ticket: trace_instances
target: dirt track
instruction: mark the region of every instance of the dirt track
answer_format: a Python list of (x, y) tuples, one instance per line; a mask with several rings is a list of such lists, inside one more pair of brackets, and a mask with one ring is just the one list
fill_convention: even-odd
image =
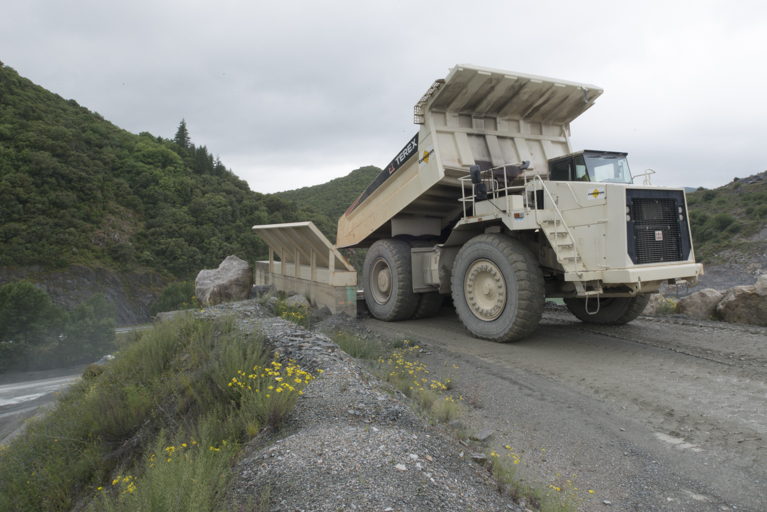
[(444, 307), (436, 318), (395, 323), (366, 320), (365, 326), (388, 336), (399, 335), (419, 341), (424, 347), (423, 362), (446, 375), (451, 372), (470, 410), (466, 422), (475, 430), (494, 430), (494, 448), (503, 455), (507, 444), (522, 458), (523, 475), (544, 484), (569, 489), (584, 500), (581, 510), (603, 510), (607, 499), (611, 510), (648, 511), (767, 510), (767, 329), (678, 319), (656, 320), (643, 318), (623, 327), (600, 327), (583, 324), (561, 308), (548, 308), (533, 337), (514, 344), (497, 344), (472, 338), (451, 309)]

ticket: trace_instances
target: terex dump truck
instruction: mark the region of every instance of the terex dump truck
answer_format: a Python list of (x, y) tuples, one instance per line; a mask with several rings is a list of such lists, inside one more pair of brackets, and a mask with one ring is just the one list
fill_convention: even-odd
[(662, 283), (683, 280), (695, 286), (703, 267), (695, 262), (684, 190), (634, 184), (625, 153), (589, 150), (574, 152), (570, 142), (570, 123), (593, 105), (603, 91), (596, 86), (468, 65), (457, 65), (445, 79), (437, 80), (415, 106), (415, 122), (421, 128), (338, 221), (337, 247), (369, 247), (362, 277), (366, 302), (374, 318), (389, 321), (430, 316), (441, 307), (445, 295), (450, 295), (460, 319), (475, 336), (499, 342), (516, 341), (532, 333), (541, 318), (545, 297), (560, 297), (575, 316), (588, 323), (623, 324), (636, 318)]

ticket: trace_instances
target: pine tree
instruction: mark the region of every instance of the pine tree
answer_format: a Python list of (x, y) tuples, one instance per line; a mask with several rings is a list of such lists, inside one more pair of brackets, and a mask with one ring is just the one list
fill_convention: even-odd
[(188, 131), (186, 125), (185, 121), (183, 117), (178, 129), (174, 138), (174, 140), (178, 146), (184, 149), (188, 149), (190, 144), (190, 139)]

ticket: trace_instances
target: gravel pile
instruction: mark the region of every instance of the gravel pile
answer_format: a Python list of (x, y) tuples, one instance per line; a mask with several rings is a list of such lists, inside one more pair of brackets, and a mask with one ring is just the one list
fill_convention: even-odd
[[(324, 334), (308, 331), (282, 319), (268, 317), (267, 311), (254, 300), (216, 306), (196, 315), (209, 318), (234, 312), (243, 330), (261, 329), (271, 350), (285, 363), (289, 357), (309, 371), (323, 370), (323, 374), (305, 390), (286, 426), (279, 432), (263, 431), (247, 446), (234, 470), (236, 475), (228, 497), (235, 509), (257, 502), (258, 497), (268, 486), (271, 512), (359, 510), (364, 511), (506, 511), (523, 512), (526, 507), (497, 492), (494, 481), (483, 467), (472, 461), (469, 450), (417, 416), (401, 394), (375, 378), (342, 351)], [(348, 316), (334, 315), (316, 327), (329, 332), (342, 327), (369, 336), (369, 332)]]

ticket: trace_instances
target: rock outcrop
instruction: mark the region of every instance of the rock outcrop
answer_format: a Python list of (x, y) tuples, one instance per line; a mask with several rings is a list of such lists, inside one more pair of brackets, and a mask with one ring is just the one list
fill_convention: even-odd
[(732, 288), (727, 291), (725, 296), (718, 304), (716, 308), (717, 315), (721, 320), (733, 323), (740, 323), (764, 326), (767, 326), (767, 275), (761, 275), (754, 286), (739, 286)]
[(294, 307), (302, 307), (309, 308), (310, 304), (304, 295), (297, 294), (290, 297), (286, 300), (286, 305)]
[(96, 293), (103, 293), (108, 301), (115, 305), (117, 326), (124, 326), (150, 322), (149, 305), (157, 299), (161, 289), (167, 284), (166, 280), (152, 272), (139, 274), (131, 272), (110, 270), (102, 267), (91, 268), (78, 265), (73, 265), (63, 269), (49, 270), (39, 266), (17, 267), (0, 267), (0, 286), (15, 281), (26, 279), (48, 293), (51, 300), (56, 306), (70, 310)]
[(205, 305), (215, 305), (227, 301), (235, 301), (247, 299), (253, 285), (253, 271), (247, 262), (233, 255), (228, 257), (214, 270), (201, 270), (195, 279), (195, 294), (198, 301)]
[(679, 300), (677, 306), (677, 311), (693, 319), (702, 320), (716, 319), (716, 314), (717, 306), (725, 295), (723, 292), (708, 288), (691, 294)]

